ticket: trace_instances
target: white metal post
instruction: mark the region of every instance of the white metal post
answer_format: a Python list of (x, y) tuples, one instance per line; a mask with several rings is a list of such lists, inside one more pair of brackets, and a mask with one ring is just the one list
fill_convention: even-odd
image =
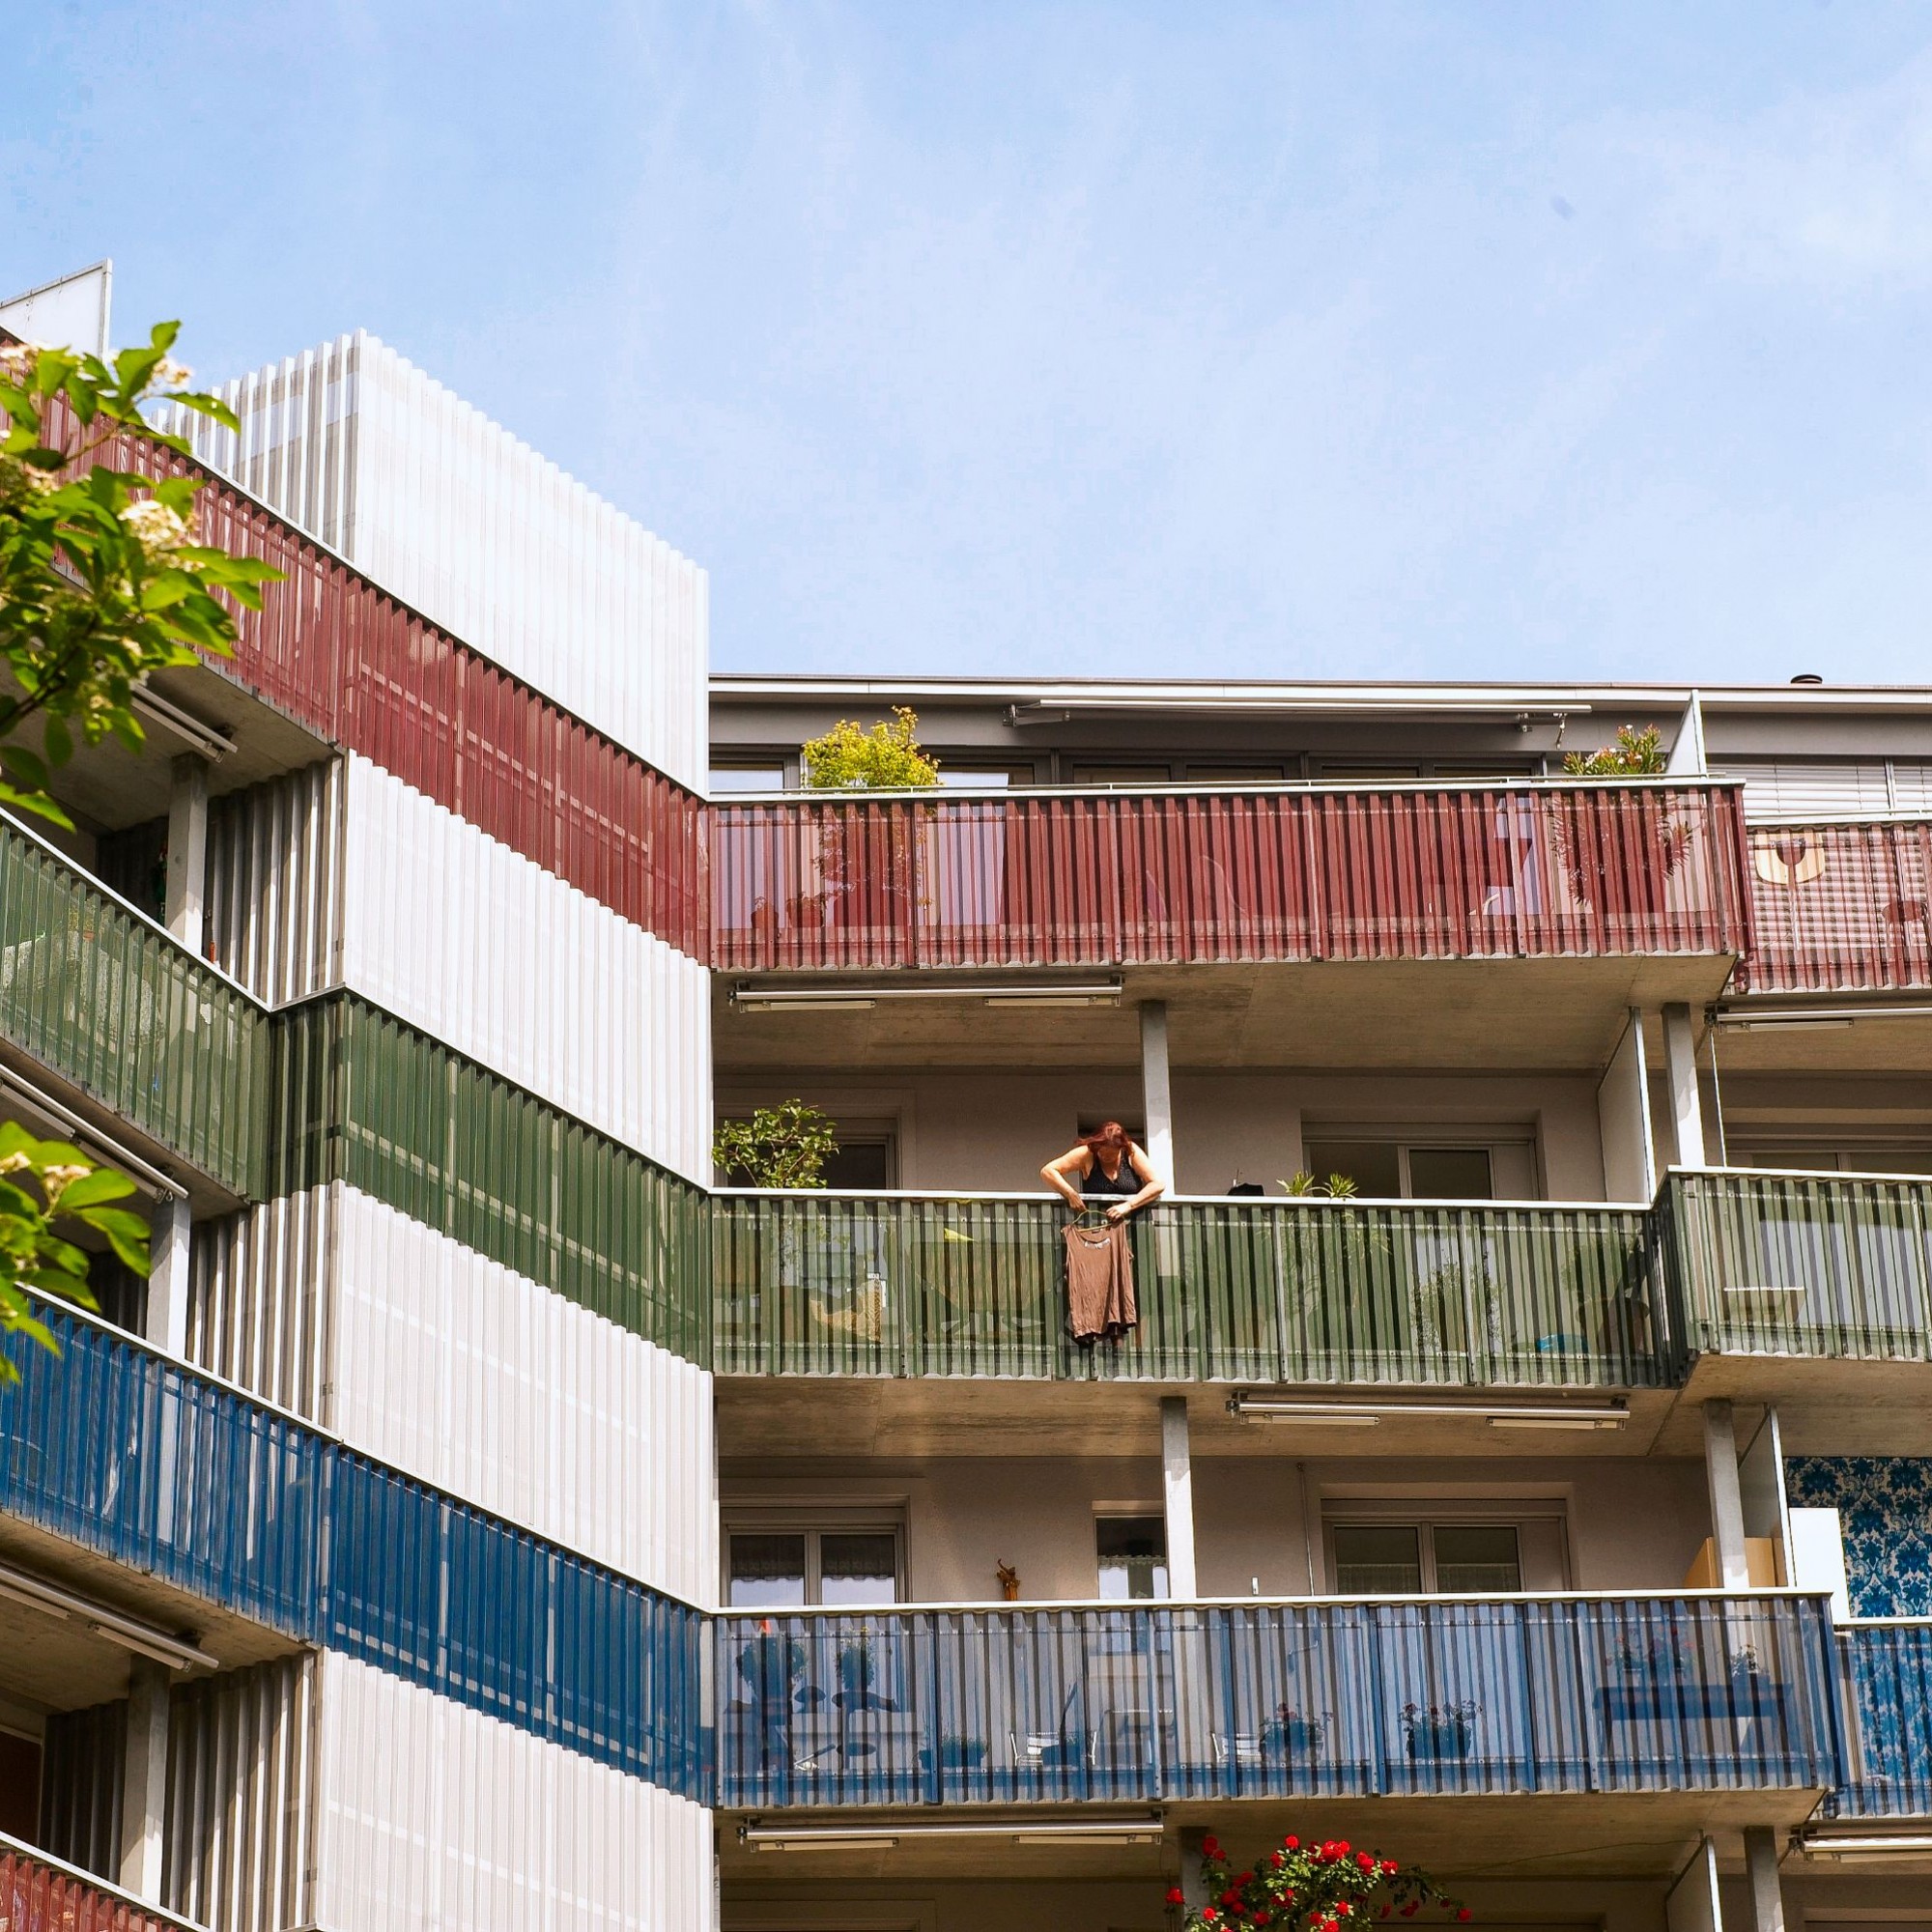
[(1170, 1190), (1175, 1187), (1173, 1120), (1166, 1004), (1158, 1000), (1140, 1003), (1141, 1038), (1146, 1151), (1154, 1169)]
[(172, 762), (172, 781), (168, 815), (164, 920), (167, 929), (185, 946), (199, 953), (203, 944), (209, 797), (207, 763), (197, 755), (179, 755)]
[(1732, 1406), (1728, 1401), (1713, 1400), (1703, 1403), (1705, 1453), (1713, 1533), (1717, 1550), (1721, 1586), (1728, 1591), (1743, 1591), (1749, 1587), (1741, 1484)]
[(1678, 1003), (1662, 1007), (1667, 1074), (1671, 1097), (1674, 1131), (1673, 1160), (1677, 1166), (1696, 1168), (1707, 1164), (1707, 1155), (1696, 1063), (1694, 1035), (1689, 1005)]
[(136, 1656), (130, 1660), (125, 1756), (119, 1883), (122, 1889), (153, 1903), (160, 1904), (168, 1746), (170, 1671), (161, 1664)]
[(1181, 1602), (1193, 1601), (1198, 1595), (1188, 1416), (1185, 1397), (1163, 1397), (1160, 1402), (1163, 1489), (1169, 1598)]

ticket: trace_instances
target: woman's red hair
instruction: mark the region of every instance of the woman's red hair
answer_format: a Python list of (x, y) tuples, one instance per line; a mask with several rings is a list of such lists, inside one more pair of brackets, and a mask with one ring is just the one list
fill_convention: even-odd
[(1122, 1124), (1117, 1121), (1106, 1121), (1093, 1132), (1080, 1137), (1084, 1146), (1094, 1152), (1117, 1147), (1124, 1151), (1132, 1144)]

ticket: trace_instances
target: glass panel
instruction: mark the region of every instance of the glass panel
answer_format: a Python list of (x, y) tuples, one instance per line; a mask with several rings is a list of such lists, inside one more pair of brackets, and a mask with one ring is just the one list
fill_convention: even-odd
[(942, 762), (939, 779), (941, 786), (968, 789), (1001, 789), (1031, 782), (1031, 772), (1021, 775), (1012, 767), (988, 768), (957, 765), (948, 760)]
[(714, 794), (769, 792), (785, 790), (785, 774), (782, 764), (712, 767), (709, 773), (709, 789)]
[(825, 1162), (822, 1173), (824, 1186), (836, 1190), (870, 1190), (891, 1186), (892, 1150), (890, 1140), (879, 1138), (841, 1142)]
[(1520, 1591), (1522, 1584), (1517, 1527), (1509, 1524), (1439, 1524), (1433, 1529), (1437, 1591), (1446, 1594), (1491, 1594)]
[(897, 1602), (897, 1538), (892, 1531), (878, 1532), (824, 1532), (820, 1538), (820, 1604), (828, 1605), (874, 1605)]
[(1278, 783), (1284, 780), (1284, 767), (1279, 764), (1253, 764), (1233, 766), (1192, 765), (1188, 767), (1188, 782), (1195, 785), (1208, 784)]
[(1172, 767), (1164, 764), (1130, 765), (1126, 764), (1074, 764), (1070, 781), (1077, 786), (1126, 785), (1166, 785), (1172, 781)]
[(805, 1535), (801, 1533), (733, 1534), (730, 1538), (730, 1570), (728, 1599), (731, 1607), (762, 1608), (803, 1606), (806, 1602)]
[(1433, 1200), (1480, 1200), (1493, 1198), (1490, 1151), (1486, 1147), (1430, 1148), (1415, 1147), (1409, 1150), (1410, 1193), (1414, 1198)]
[(1337, 1173), (1354, 1180), (1359, 1196), (1376, 1199), (1396, 1199), (1402, 1195), (1399, 1148), (1392, 1142), (1346, 1141), (1310, 1141), (1304, 1149), (1304, 1164), (1318, 1182), (1325, 1182)]
[(1110, 1601), (1164, 1599), (1168, 1594), (1164, 1520), (1159, 1517), (1111, 1518), (1096, 1518), (1099, 1598)]
[(1418, 1528), (1407, 1524), (1336, 1525), (1332, 1532), (1337, 1595), (1417, 1595), (1423, 1590)]

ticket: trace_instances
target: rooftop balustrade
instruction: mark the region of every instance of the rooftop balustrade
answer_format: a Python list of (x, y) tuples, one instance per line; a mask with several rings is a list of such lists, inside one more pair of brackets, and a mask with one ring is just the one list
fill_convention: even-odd
[(1664, 1380), (1661, 1337), (1652, 1307), (1641, 1209), (1602, 1207), (1340, 1203), (1319, 1200), (1173, 1200), (1142, 1212), (1130, 1226), (1141, 1326), (1122, 1342), (1076, 1348), (1066, 1332), (1060, 1202), (1041, 1198), (731, 1192), (713, 1198), (714, 1366), (720, 1374), (1443, 1384), (1657, 1386)]
[(1623, 1792), (1830, 1787), (1838, 1776), (1827, 1606), (1788, 1592), (1743, 1596), (1565, 1597), (769, 1612), (724, 1615), (715, 1626), (721, 1805), (740, 1808), (1432, 1794)]
[(713, 965), (724, 970), (1095, 966), (1193, 962), (1473, 958), (1743, 952), (1750, 930), (1739, 793), (1733, 786), (1694, 782), (1525, 782), (1325, 790), (1280, 786), (1237, 790), (820, 795), (714, 804), (709, 810)]
[(259, 1184), (268, 1113), (270, 1016), (241, 987), (20, 827), (0, 818), (0, 1037), (232, 1191), (246, 1196)]

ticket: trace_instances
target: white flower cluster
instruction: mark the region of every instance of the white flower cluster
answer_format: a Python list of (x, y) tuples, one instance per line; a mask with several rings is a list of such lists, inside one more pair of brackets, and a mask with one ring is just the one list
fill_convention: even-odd
[(192, 524), (164, 504), (151, 497), (128, 504), (119, 514), (121, 521), (150, 559), (164, 558), (189, 541), (192, 535)]
[(158, 389), (182, 389), (192, 380), (192, 369), (168, 357), (163, 357), (150, 375), (150, 386)]
[(0, 347), (0, 381), (16, 387), (21, 386), (31, 378), (38, 363), (41, 345), (34, 343), (24, 343)]

